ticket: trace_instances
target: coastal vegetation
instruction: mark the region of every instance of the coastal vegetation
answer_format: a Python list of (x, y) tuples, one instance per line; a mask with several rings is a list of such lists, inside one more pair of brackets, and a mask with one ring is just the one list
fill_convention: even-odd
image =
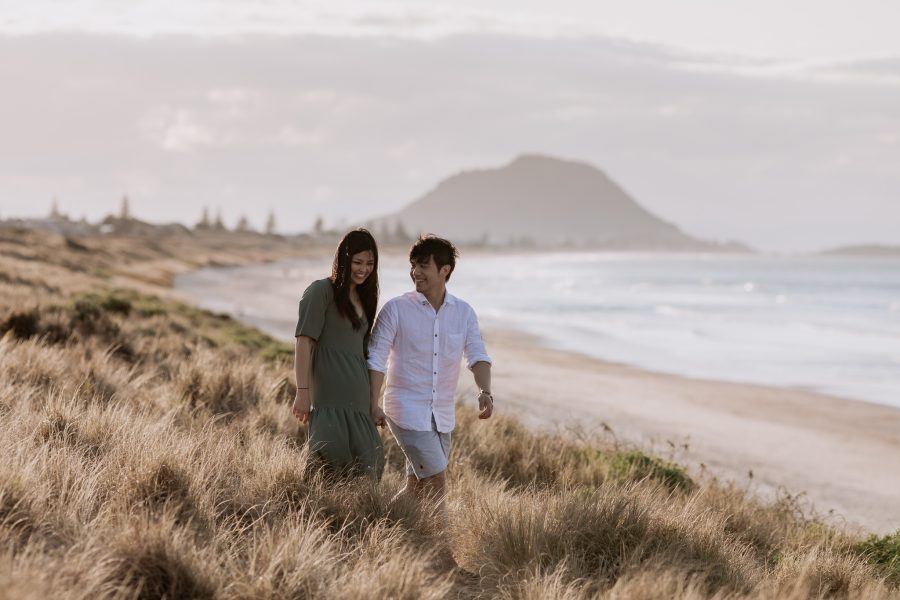
[[(747, 598), (891, 598), (900, 595), (900, 535), (868, 536), (830, 524), (805, 510), (796, 496), (784, 494), (774, 503), (761, 502), (739, 486), (686, 470), (669, 459), (596, 436), (532, 430), (508, 414), (481, 423), (472, 409), (461, 406), (451, 465), (450, 534), (434, 531), (430, 514), (408, 501), (390, 501), (402, 484), (402, 455), (385, 435), (389, 467), (382, 482), (338, 479), (318, 468), (304, 447), (304, 432), (289, 413), (292, 397), (290, 347), (234, 320), (184, 304), (166, 286), (172, 274), (210, 262), (262, 260), (298, 251), (273, 241), (213, 247), (198, 237), (165, 244), (149, 239), (104, 238), (76, 239), (29, 231), (0, 231), (0, 457), (0, 598)], [(449, 545), (459, 568), (446, 561), (443, 545)]]

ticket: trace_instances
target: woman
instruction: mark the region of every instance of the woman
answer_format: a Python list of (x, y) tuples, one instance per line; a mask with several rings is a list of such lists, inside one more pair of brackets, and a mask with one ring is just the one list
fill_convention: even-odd
[(334, 256), (331, 277), (313, 282), (305, 291), (299, 304), (299, 318), (295, 333), (295, 370), (297, 385), (293, 414), (303, 423), (309, 423), (309, 442), (311, 451), (336, 470), (363, 473), (379, 479), (384, 467), (383, 445), (370, 412), (369, 382), (365, 350), (375, 316), (379, 290), (377, 273), (378, 253), (374, 237), (364, 228), (348, 232), (341, 241)]

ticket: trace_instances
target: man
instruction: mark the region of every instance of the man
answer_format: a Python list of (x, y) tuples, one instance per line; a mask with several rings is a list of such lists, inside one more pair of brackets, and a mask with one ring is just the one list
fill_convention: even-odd
[[(475, 313), (470, 305), (446, 292), (446, 285), (454, 269), (458, 251), (449, 241), (432, 235), (420, 236), (410, 250), (410, 274), (416, 290), (387, 301), (377, 317), (369, 344), (370, 397), (372, 416), (381, 427), (386, 422), (406, 457), (407, 484), (404, 492), (435, 501), (441, 519), (446, 522), (446, 471), (450, 450), (451, 433), (455, 423), (454, 398), (463, 355), (478, 387), (479, 419), (489, 419), (493, 410), (493, 400), (490, 389), (491, 360), (485, 350)], [(378, 404), (387, 373), (383, 410)]]

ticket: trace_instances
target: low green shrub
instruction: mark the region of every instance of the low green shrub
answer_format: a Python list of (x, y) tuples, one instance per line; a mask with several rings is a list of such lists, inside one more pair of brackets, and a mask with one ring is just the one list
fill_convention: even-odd
[(73, 307), (76, 313), (81, 315), (96, 314), (100, 312), (105, 312), (124, 315), (129, 315), (132, 309), (131, 295), (121, 291), (115, 290), (109, 292), (97, 293), (89, 293), (81, 295), (74, 300)]
[(639, 480), (647, 478), (658, 480), (669, 488), (674, 490), (691, 491), (697, 486), (681, 466), (656, 457), (649, 456), (638, 450), (615, 453), (610, 460), (609, 475), (611, 479), (623, 481), (628, 480)]
[(895, 533), (882, 536), (872, 535), (864, 541), (855, 545), (854, 550), (866, 558), (870, 563), (886, 567), (892, 579), (896, 582), (900, 582), (900, 528)]

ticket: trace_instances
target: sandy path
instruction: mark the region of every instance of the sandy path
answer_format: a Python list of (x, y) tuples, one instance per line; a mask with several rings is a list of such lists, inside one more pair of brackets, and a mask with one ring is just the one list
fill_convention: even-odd
[[(484, 332), (488, 348), (495, 362), (493, 390), (499, 404), (533, 425), (577, 426), (596, 431), (607, 423), (618, 439), (636, 443), (665, 455), (671, 450), (669, 443), (688, 445), (675, 455), (678, 461), (697, 471), (702, 463), (712, 474), (749, 485), (764, 496), (782, 488), (793, 494), (803, 492), (820, 515), (834, 510), (833, 519), (882, 533), (900, 529), (900, 410), (893, 408), (802, 391), (751, 385), (692, 379), (643, 371), (541, 346), (529, 335), (497, 330)], [(470, 374), (462, 373), (460, 391), (472, 387)]]

